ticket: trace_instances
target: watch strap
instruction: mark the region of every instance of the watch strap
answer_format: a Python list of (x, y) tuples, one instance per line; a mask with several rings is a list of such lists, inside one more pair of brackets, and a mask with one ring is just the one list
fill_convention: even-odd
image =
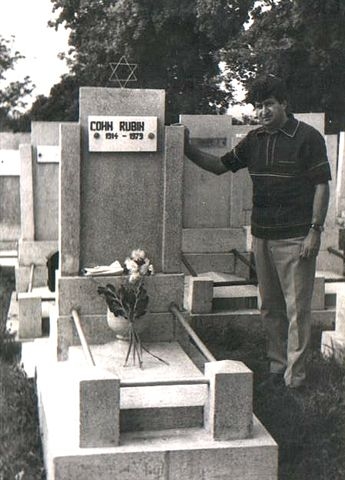
[(316, 223), (312, 223), (310, 226), (310, 228), (316, 231), (321, 233), (322, 231), (323, 233), (324, 229), (323, 225)]

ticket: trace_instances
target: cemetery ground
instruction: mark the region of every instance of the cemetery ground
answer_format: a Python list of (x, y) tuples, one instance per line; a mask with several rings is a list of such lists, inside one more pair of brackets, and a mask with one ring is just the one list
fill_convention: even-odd
[[(283, 387), (272, 389), (259, 388), (260, 383), (267, 377), (267, 361), (265, 355), (265, 341), (262, 327), (257, 327), (250, 331), (235, 331), (226, 326), (222, 331), (209, 327), (198, 332), (202, 339), (218, 360), (230, 359), (243, 361), (254, 373), (254, 412), (262, 422), (279, 445), (279, 480), (345, 480), (345, 368), (332, 361), (327, 361), (320, 355), (320, 329), (314, 329), (309, 362), (309, 385), (304, 393), (290, 393)], [(14, 272), (12, 268), (0, 266), (0, 309), (1, 315), (0, 356), (0, 480), (40, 480), (45, 479), (40, 441), (34, 382), (27, 378), (19, 365), (20, 347), (6, 330), (5, 322), (11, 294), (14, 288)]]

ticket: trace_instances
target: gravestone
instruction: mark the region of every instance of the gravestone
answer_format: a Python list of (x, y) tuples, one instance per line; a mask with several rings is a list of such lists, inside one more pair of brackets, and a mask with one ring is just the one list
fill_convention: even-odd
[(179, 127), (164, 127), (164, 91), (146, 89), (144, 98), (142, 90), (122, 90), (84, 87), (80, 91), (80, 124), (61, 124), (60, 218), (59, 248), (60, 254), (60, 263), (58, 280), (57, 319), (58, 332), (64, 331), (65, 346), (56, 345), (60, 356), (65, 356), (67, 345), (77, 341), (69, 332), (71, 323), (70, 314), (73, 307), (78, 306), (87, 331), (94, 332), (97, 325), (97, 338), (92, 338), (93, 343), (104, 342), (109, 333), (105, 324), (106, 304), (97, 293), (96, 279), (80, 276), (82, 268), (98, 265), (109, 265), (117, 259), (121, 264), (133, 249), (143, 248), (154, 265), (156, 274), (147, 281), (148, 292), (156, 292), (150, 308), (148, 336), (165, 339), (172, 338), (173, 322), (169, 307), (170, 301), (182, 306), (183, 292), (183, 276), (181, 272), (181, 226), (183, 129)]
[[(59, 251), (60, 259), (57, 281), (57, 303), (50, 320), (50, 337), (37, 364), (37, 384), (44, 455), (48, 480), (87, 478), (92, 479), (194, 480), (227, 478), (231, 480), (260, 478), (277, 479), (277, 446), (252, 413), (252, 372), (240, 362), (207, 360), (203, 373), (188, 355), (186, 335), (170, 309), (172, 302), (182, 311), (185, 276), (181, 272), (182, 216), (183, 128), (176, 126), (164, 127), (165, 93), (160, 90), (85, 88), (80, 89), (80, 123), (60, 124), (61, 163), (60, 168)], [(150, 299), (149, 310), (145, 318), (146, 328), (141, 337), (168, 365), (145, 355), (143, 370), (135, 366), (123, 367), (126, 346), (115, 338), (106, 321), (106, 304), (97, 293), (97, 285), (107, 283), (120, 284), (121, 276), (91, 277), (81, 275), (83, 268), (121, 261), (135, 248), (142, 248), (153, 263), (156, 273), (145, 280)], [(82, 337), (89, 346), (96, 364), (89, 365), (84, 358)]]

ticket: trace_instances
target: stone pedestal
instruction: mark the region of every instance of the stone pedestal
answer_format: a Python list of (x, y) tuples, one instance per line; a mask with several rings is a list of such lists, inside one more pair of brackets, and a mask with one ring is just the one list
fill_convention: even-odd
[(119, 445), (120, 431), (120, 379), (110, 375), (106, 371), (102, 370), (98, 372), (94, 368), (83, 374), (82, 370), (78, 381), (79, 387), (80, 430), (79, 437), (80, 447), (85, 448), (113, 446)]
[(42, 307), (41, 298), (37, 294), (30, 292), (24, 292), (18, 294), (19, 317), (19, 330), (18, 334), (20, 339), (31, 339), (39, 337), (42, 335)]
[(205, 366), (205, 374), (210, 380), (210, 387), (208, 401), (205, 410), (205, 418), (206, 428), (215, 440), (229, 440), (234, 439), (247, 438), (252, 435), (253, 420), (252, 399), (252, 395), (253, 373), (241, 362), (237, 362), (226, 360), (224, 361), (207, 363)]
[(189, 277), (189, 284), (187, 290), (187, 297), (185, 302), (187, 310), (192, 313), (209, 313), (212, 311), (213, 291), (213, 285), (214, 283), (212, 279), (204, 276), (202, 277)]

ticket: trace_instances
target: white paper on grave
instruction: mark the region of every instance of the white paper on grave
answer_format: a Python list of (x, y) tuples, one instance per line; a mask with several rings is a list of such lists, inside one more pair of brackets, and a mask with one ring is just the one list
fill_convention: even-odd
[(105, 265), (92, 267), (84, 267), (82, 270), (82, 274), (85, 276), (97, 276), (116, 275), (120, 275), (125, 271), (118, 260), (115, 261), (109, 265)]

